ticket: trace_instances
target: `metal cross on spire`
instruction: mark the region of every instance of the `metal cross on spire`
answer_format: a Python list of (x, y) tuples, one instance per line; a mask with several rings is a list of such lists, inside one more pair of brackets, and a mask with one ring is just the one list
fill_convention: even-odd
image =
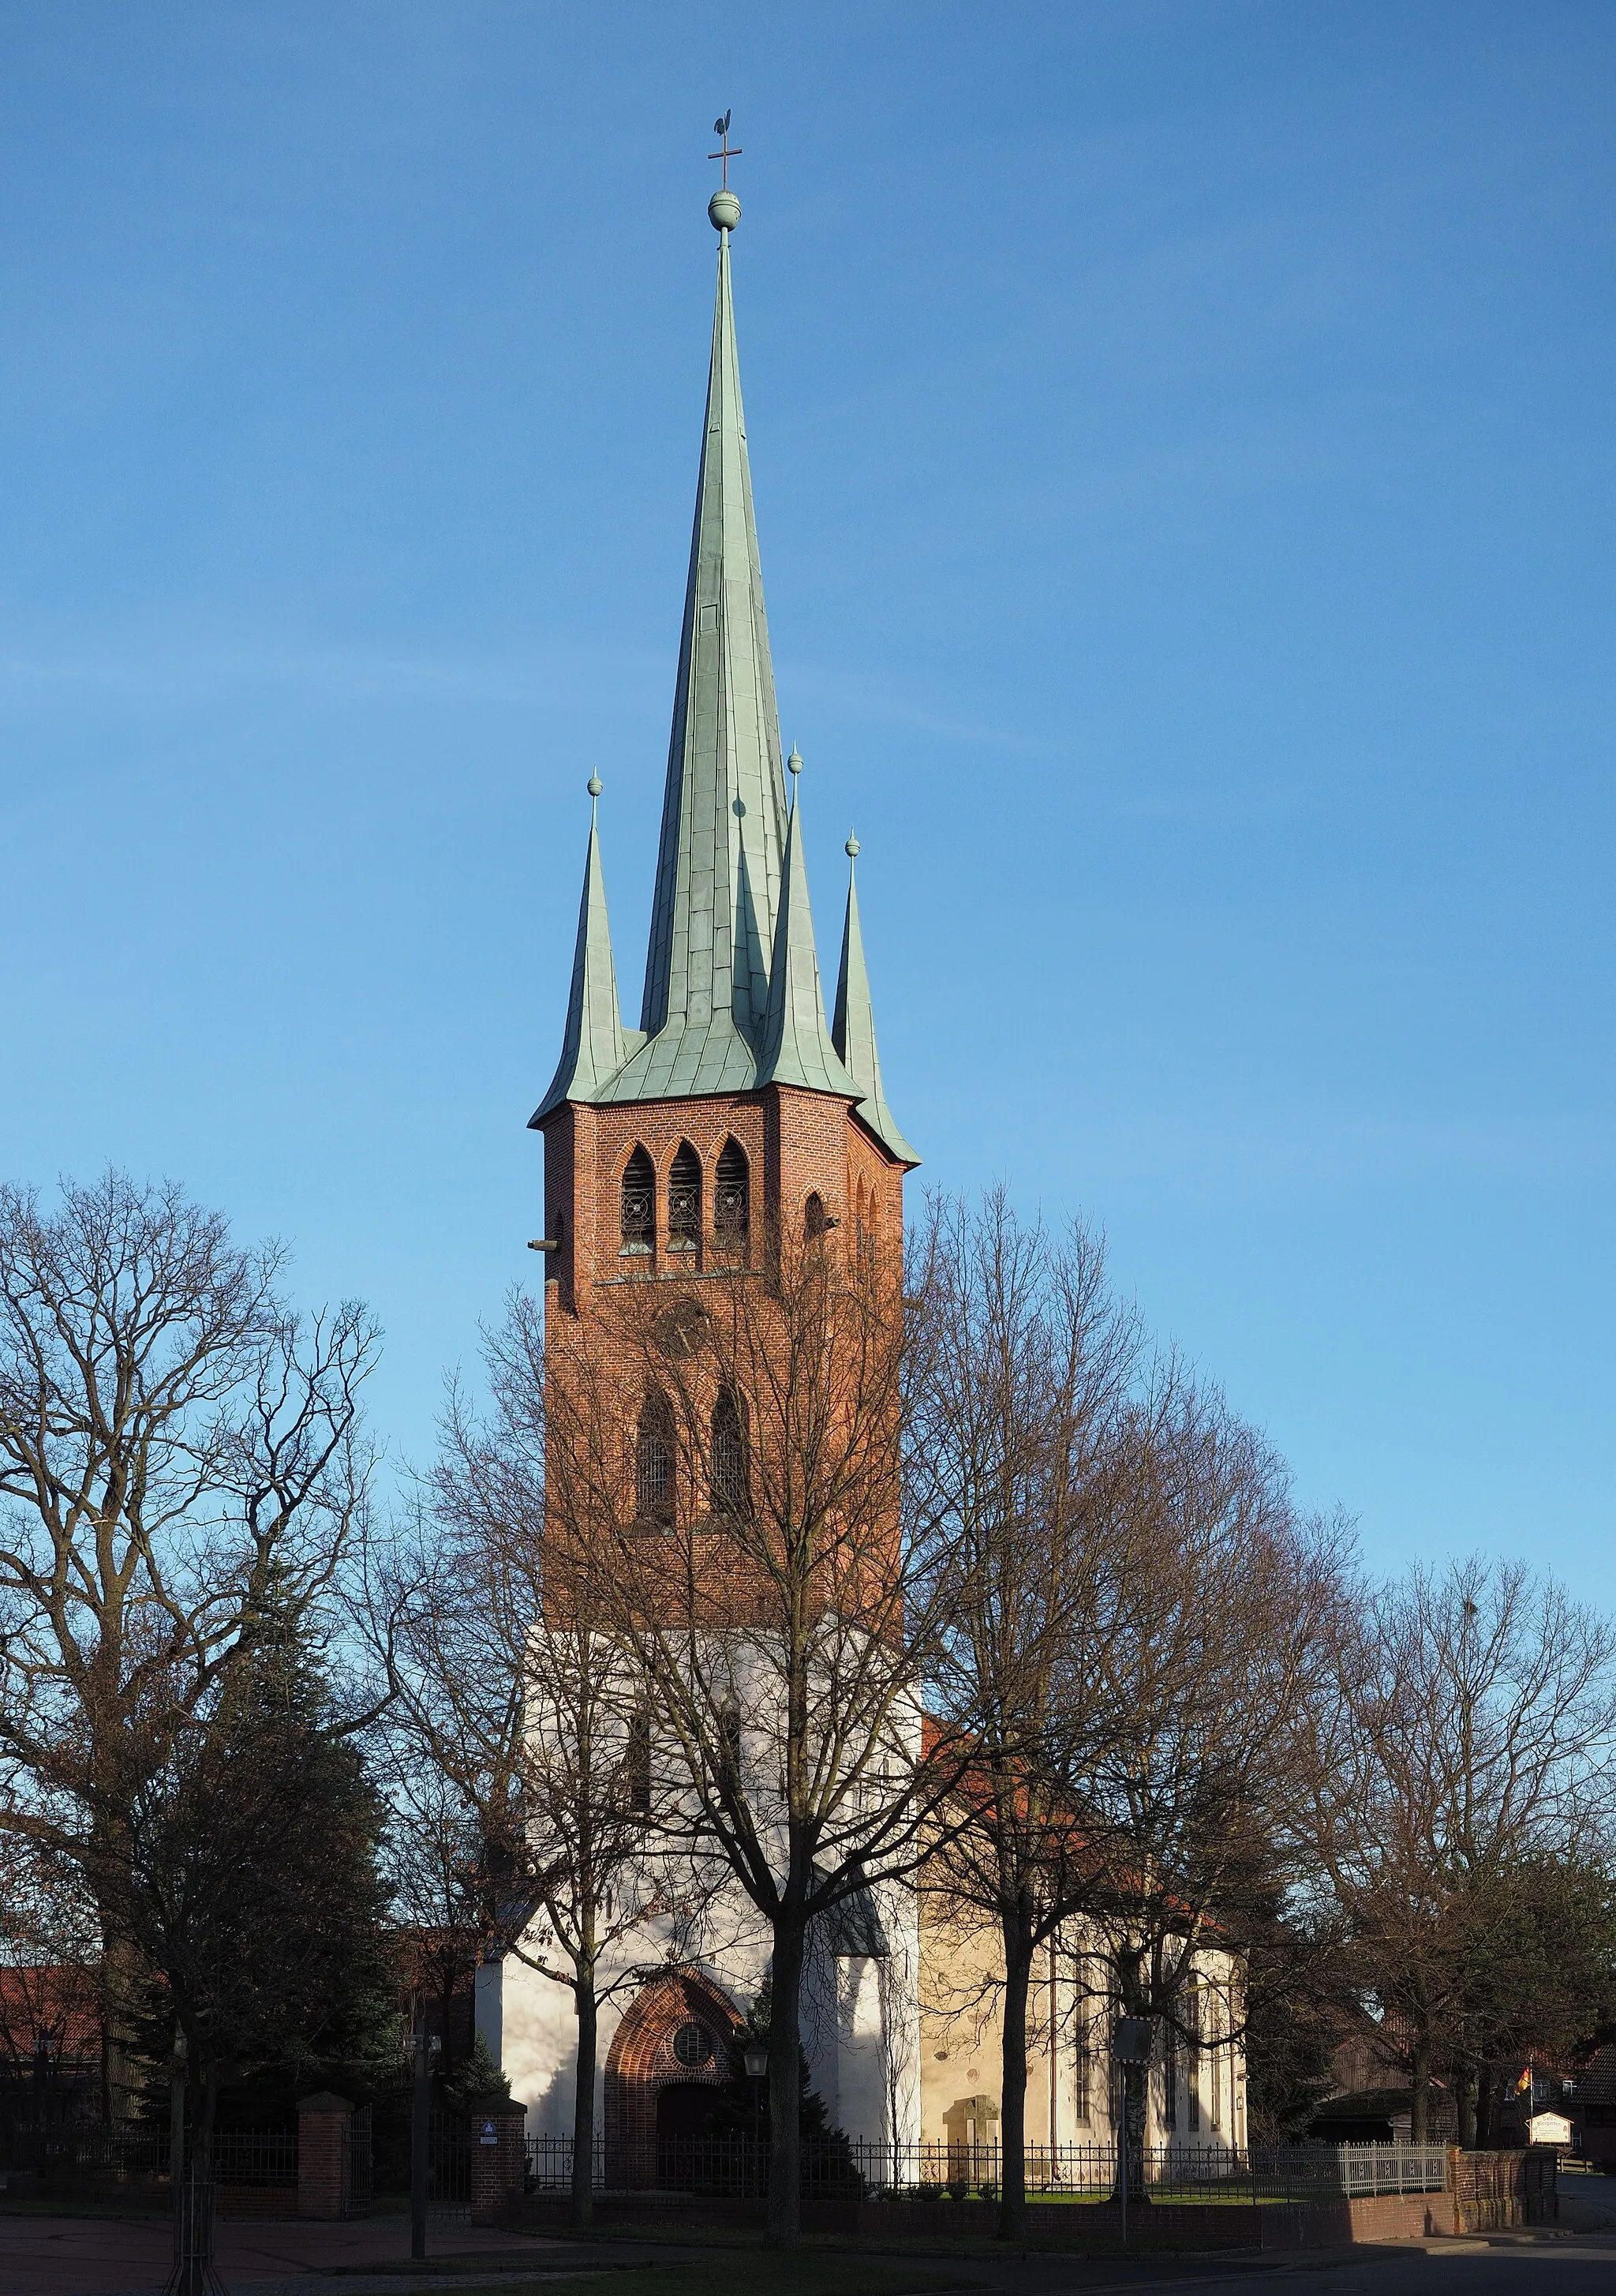
[(722, 164), (721, 189), (727, 190), (727, 169), (729, 158), (741, 156), (740, 147), (730, 147), (727, 140), (731, 117), (731, 110), (726, 110), (725, 113), (714, 122), (714, 132), (719, 134), (721, 140), (721, 150), (708, 155), (710, 160), (720, 160)]

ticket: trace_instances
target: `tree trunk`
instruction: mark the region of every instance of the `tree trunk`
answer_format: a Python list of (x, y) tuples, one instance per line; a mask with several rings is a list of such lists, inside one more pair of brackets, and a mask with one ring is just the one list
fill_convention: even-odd
[(1473, 2152), (1476, 2147), (1476, 2102), (1474, 2072), (1473, 2067), (1464, 2066), (1455, 2070), (1454, 2085), (1457, 2120), (1457, 2140), (1462, 2149)]
[(1478, 2068), (1476, 2093), (1475, 2136), (1477, 2149), (1484, 2151), (1493, 2149), (1497, 2120), (1498, 2079), (1496, 2067), (1489, 2062)]
[(800, 1999), (805, 1939), (799, 1917), (778, 1920), (774, 1923), (768, 2073), (770, 2136), (766, 2227), (769, 2244), (781, 2248), (794, 2246), (800, 2228)]
[(1000, 2241), (1018, 2243), (1025, 2239), (1026, 2228), (1025, 2161), (1025, 2101), (1027, 2079), (1027, 2013), (1032, 1958), (1030, 1915), (1024, 1902), (1001, 1907), (1001, 1928), (1006, 1974), (1002, 2005), (1000, 2139), (1001, 2190), (997, 2233)]
[(1412, 2056), (1411, 2143), (1421, 2145), (1429, 2142), (1429, 2094), (1431, 2072), (1431, 2051), (1428, 2038), (1423, 2037), (1416, 2040)]
[(574, 1987), (577, 2030), (575, 2103), (571, 2173), (571, 2217), (575, 2227), (585, 2228), (592, 2225), (592, 2146), (597, 2065), (598, 2007), (592, 1970), (586, 1978), (581, 1972)]

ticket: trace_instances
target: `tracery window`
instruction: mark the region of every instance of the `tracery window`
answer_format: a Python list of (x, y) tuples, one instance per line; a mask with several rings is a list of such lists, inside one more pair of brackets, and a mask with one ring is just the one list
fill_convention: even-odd
[(1080, 1956), (1075, 1959), (1074, 1972), (1076, 1999), (1074, 2021), (1073, 2103), (1074, 2120), (1081, 2125), (1087, 2125), (1090, 2120), (1094, 2065), (1094, 2025), (1090, 1997), (1090, 1967), (1087, 1959)]
[(637, 1146), (624, 1168), (621, 1194), (621, 1250), (624, 1255), (650, 1254), (655, 1238), (655, 1169), (647, 1150)]
[(698, 1248), (701, 1230), (702, 1167), (698, 1153), (687, 1141), (681, 1144), (673, 1159), (669, 1178), (667, 1224), (669, 1250), (694, 1251)]
[(628, 1808), (636, 1816), (649, 1816), (651, 1808), (651, 1729), (649, 1714), (642, 1710), (630, 1718), (624, 1764), (624, 1797)]
[(721, 1797), (733, 1798), (739, 1793), (741, 1770), (741, 1720), (739, 1705), (730, 1699), (716, 1714), (715, 1783)]
[(714, 1234), (733, 1252), (745, 1248), (749, 1232), (749, 1168), (746, 1152), (733, 1137), (727, 1138), (716, 1163), (714, 1211)]
[(750, 1505), (749, 1477), (745, 1428), (739, 1400), (730, 1389), (722, 1390), (714, 1406), (711, 1423), (711, 1479), (713, 1512), (733, 1516), (744, 1513)]
[(635, 1453), (636, 1513), (639, 1522), (658, 1529), (672, 1529), (674, 1520), (676, 1439), (673, 1409), (666, 1395), (657, 1389), (648, 1396), (639, 1419)]
[(1188, 1996), (1184, 2015), (1184, 2023), (1190, 2037), (1186, 2046), (1184, 2072), (1188, 2107), (1187, 2127), (1190, 2132), (1198, 2132), (1201, 2127), (1200, 2056), (1199, 2035), (1202, 2030), (1201, 1997), (1199, 1988), (1193, 1988)]

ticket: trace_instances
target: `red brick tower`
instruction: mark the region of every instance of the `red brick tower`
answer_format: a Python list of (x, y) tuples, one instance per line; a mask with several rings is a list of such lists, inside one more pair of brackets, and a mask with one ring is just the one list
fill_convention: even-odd
[(531, 1121), (544, 1135), (549, 1332), (599, 1310), (611, 1284), (690, 1282), (757, 1259), (765, 1234), (802, 1234), (837, 1226), (843, 1247), (902, 1250), (903, 1175), (918, 1160), (892, 1118), (881, 1081), (852, 873), (833, 1019), (828, 1026), (809, 903), (799, 804), (787, 798), (754, 515), (730, 298), (730, 234), (739, 204), (724, 193), (712, 205), (721, 244), (709, 385), (641, 1024), (628, 1030), (621, 1021), (596, 825), (592, 818), (564, 1046), (555, 1078)]

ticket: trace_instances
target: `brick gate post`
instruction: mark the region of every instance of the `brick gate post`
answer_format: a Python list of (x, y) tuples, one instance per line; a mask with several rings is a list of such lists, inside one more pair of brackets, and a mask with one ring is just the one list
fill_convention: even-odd
[(346, 2144), (353, 2112), (350, 2102), (328, 2090), (298, 2100), (298, 2217), (333, 2221), (344, 2216), (346, 2202)]
[(526, 2188), (526, 2105), (499, 2095), (471, 2103), (469, 2128), (471, 2144), (470, 2174), (470, 2211), (474, 2220), (490, 2217), (509, 2201), (521, 2199)]

